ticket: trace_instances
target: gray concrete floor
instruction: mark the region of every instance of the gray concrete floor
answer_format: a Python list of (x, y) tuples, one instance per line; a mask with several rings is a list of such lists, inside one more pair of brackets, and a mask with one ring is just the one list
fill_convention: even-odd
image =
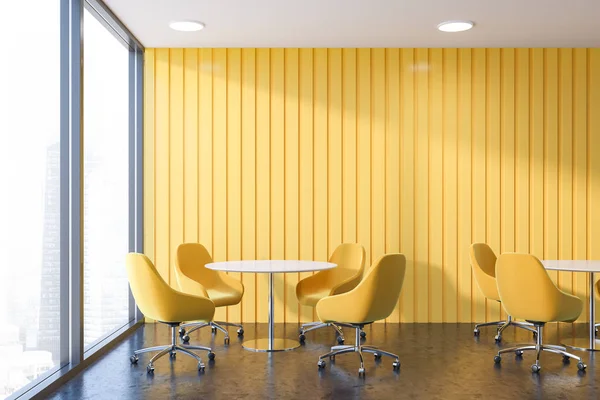
[[(341, 355), (319, 372), (317, 365), (318, 356), (327, 352), (330, 346), (337, 344), (334, 329), (326, 328), (307, 334), (306, 344), (293, 351), (268, 354), (251, 352), (243, 349), (234, 329), (230, 329), (231, 343), (225, 347), (221, 332), (214, 335), (206, 327), (192, 334), (190, 344), (212, 345), (217, 358), (209, 363), (205, 351), (200, 353), (206, 364), (205, 373), (198, 373), (195, 360), (181, 353), (173, 361), (167, 356), (157, 360), (153, 376), (146, 373), (147, 354), (142, 355), (138, 365), (131, 365), (128, 359), (135, 349), (169, 343), (169, 327), (161, 324), (149, 324), (142, 327), (93, 364), (58, 389), (50, 399), (260, 399), (507, 399), (600, 399), (600, 389), (596, 377), (600, 364), (600, 353), (577, 352), (588, 366), (585, 373), (578, 372), (575, 360), (565, 365), (560, 356), (548, 353), (541, 355), (542, 372), (532, 375), (530, 368), (535, 356), (531, 351), (518, 360), (512, 354), (504, 356), (501, 365), (495, 365), (493, 359), (498, 348), (524, 342), (533, 342), (532, 334), (515, 328), (506, 329), (501, 346), (494, 343), (494, 328), (483, 328), (479, 339), (473, 336), (471, 324), (375, 324), (366, 328), (367, 339), (363, 342), (399, 354), (401, 363), (400, 372), (393, 371), (391, 358), (375, 361), (371, 355), (365, 354), (366, 377), (360, 378), (357, 372), (359, 362), (357, 353)], [(558, 343), (561, 337), (586, 336), (587, 325), (549, 324), (544, 331), (545, 343)], [(246, 324), (245, 340), (267, 335), (267, 324)], [(277, 337), (297, 338), (297, 324), (276, 326)], [(345, 328), (347, 344), (353, 344), (354, 336), (350, 329)]]

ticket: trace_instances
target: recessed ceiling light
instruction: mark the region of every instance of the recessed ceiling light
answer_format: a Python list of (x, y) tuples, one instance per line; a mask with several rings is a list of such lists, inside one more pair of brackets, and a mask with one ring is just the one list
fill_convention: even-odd
[(174, 21), (169, 24), (170, 28), (178, 31), (189, 32), (198, 31), (202, 30), (205, 26), (204, 24), (198, 21)]
[(475, 24), (471, 21), (466, 21), (455, 20), (451, 21), (446, 21), (441, 23), (437, 26), (438, 30), (445, 32), (458, 32), (465, 31), (471, 29)]

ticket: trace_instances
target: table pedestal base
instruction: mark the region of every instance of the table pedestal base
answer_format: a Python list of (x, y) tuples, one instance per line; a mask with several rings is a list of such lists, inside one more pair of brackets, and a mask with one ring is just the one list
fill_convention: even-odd
[(561, 345), (580, 351), (600, 351), (600, 340), (594, 340), (594, 348), (590, 348), (590, 342), (589, 338), (566, 338), (560, 341)]
[(256, 339), (244, 341), (242, 345), (246, 350), (258, 352), (270, 352), (285, 351), (292, 350), (300, 346), (300, 344), (297, 340), (285, 339), (281, 339), (277, 338), (273, 339), (273, 344), (271, 349), (269, 349), (269, 338), (263, 338), (261, 339)]

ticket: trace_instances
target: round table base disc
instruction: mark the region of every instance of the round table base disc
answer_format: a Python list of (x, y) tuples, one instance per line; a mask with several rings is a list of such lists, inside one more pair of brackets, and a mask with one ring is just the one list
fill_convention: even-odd
[(590, 343), (589, 338), (566, 338), (560, 341), (561, 345), (577, 350), (582, 351), (600, 351), (600, 340), (595, 340), (595, 348), (593, 349), (590, 348)]
[(273, 341), (273, 348), (269, 351), (269, 339), (265, 338), (260, 339), (245, 340), (242, 345), (246, 350), (258, 352), (268, 352), (287, 351), (292, 350), (300, 346), (300, 343), (296, 340), (275, 338)]

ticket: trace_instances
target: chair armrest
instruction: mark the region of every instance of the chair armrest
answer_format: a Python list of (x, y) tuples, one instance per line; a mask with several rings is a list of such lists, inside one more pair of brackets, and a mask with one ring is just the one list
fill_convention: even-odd
[(176, 280), (179, 291), (190, 295), (194, 295), (202, 297), (209, 298), (208, 292), (206, 291), (205, 287), (198, 282), (188, 277), (182, 273), (176, 273)]

